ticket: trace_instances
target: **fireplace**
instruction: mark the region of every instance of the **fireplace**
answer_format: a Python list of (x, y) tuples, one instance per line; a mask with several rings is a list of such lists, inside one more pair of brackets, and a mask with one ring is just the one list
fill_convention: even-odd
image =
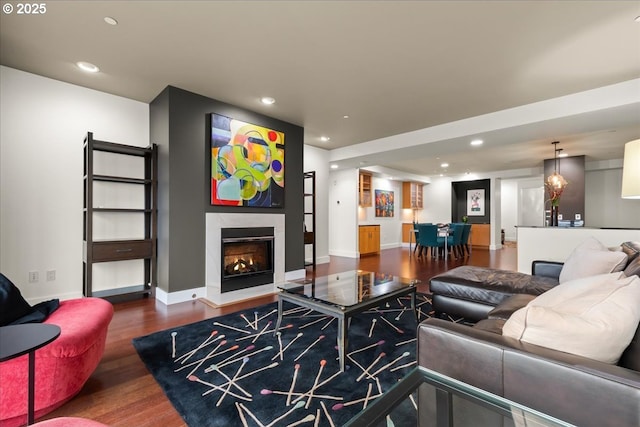
[(274, 227), (252, 227), (250, 228), (221, 228), (221, 289), (222, 293), (273, 283), (274, 279)]

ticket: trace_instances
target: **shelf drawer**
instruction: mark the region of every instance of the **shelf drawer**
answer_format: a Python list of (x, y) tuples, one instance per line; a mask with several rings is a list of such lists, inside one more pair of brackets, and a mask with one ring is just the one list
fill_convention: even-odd
[(127, 241), (120, 241), (116, 242), (112, 241), (106, 242), (93, 242), (93, 262), (102, 262), (123, 260), (149, 258), (152, 256), (152, 240), (129, 240)]

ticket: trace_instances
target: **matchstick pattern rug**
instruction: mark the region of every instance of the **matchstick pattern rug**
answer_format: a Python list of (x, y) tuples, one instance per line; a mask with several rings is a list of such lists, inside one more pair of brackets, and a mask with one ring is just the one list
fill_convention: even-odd
[[(416, 320), (410, 308), (410, 297), (404, 297), (357, 315), (350, 320), (345, 372), (339, 373), (337, 344), (337, 319), (285, 302), (283, 320), (280, 330), (276, 331), (277, 304), (273, 303), (137, 338), (132, 341), (141, 358), (189, 427), (216, 426), (341, 426), (366, 407), (407, 374), (416, 364)], [(417, 294), (417, 310), (420, 321), (431, 316), (431, 302), (427, 295)], [(387, 425), (404, 426), (408, 419), (387, 419)], [(415, 419), (415, 413), (405, 416)]]

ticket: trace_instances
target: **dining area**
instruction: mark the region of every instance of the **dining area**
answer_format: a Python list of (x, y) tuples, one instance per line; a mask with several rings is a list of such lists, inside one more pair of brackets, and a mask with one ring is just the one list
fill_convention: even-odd
[[(430, 223), (422, 223), (414, 222), (409, 237), (409, 252), (419, 258), (430, 257), (433, 259), (442, 259), (446, 262), (450, 255), (457, 260), (471, 255), (471, 247), (470, 240), (472, 224), (464, 223), (440, 223), (436, 224)], [(412, 250), (412, 239), (415, 244)]]

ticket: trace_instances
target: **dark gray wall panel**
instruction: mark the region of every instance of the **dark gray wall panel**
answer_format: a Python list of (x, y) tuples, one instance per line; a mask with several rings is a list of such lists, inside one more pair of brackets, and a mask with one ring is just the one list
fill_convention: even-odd
[[(304, 269), (303, 229), (303, 127), (278, 120), (174, 87), (168, 87), (161, 95), (169, 91), (169, 184), (160, 187), (160, 193), (170, 193), (168, 257), (169, 269), (169, 290), (173, 292), (203, 286), (205, 282), (205, 216), (206, 212), (285, 214), (285, 271)], [(285, 208), (261, 208), (218, 206), (210, 206), (210, 172), (211, 168), (210, 149), (209, 113), (215, 113), (281, 131), (285, 134)], [(151, 115), (151, 127), (156, 126)]]
[(456, 182), (452, 182), (452, 222), (462, 222), (462, 216), (467, 215), (467, 191), (475, 189), (485, 189), (485, 216), (468, 216), (468, 222), (473, 224), (490, 223), (490, 213), (491, 207), (490, 202), (491, 198), (490, 189), (490, 179), (483, 179), (485, 180), (480, 180)]
[(167, 88), (152, 101), (149, 106), (150, 122), (150, 139), (151, 143), (158, 144), (158, 241), (157, 245), (158, 277), (158, 286), (162, 289), (168, 292), (169, 276), (169, 213), (170, 215), (169, 204), (170, 197), (169, 190), (169, 90)]
[[(573, 156), (558, 159), (559, 172), (565, 179), (568, 183), (564, 190), (559, 202), (559, 214), (562, 214), (563, 220), (571, 220), (575, 219), (575, 214), (579, 214), (586, 225), (588, 220), (585, 216), (585, 156)], [(554, 159), (549, 159), (544, 161), (544, 180), (545, 184), (547, 179), (554, 171)], [(550, 210), (551, 206), (548, 200), (549, 196), (545, 188), (545, 209)]]

